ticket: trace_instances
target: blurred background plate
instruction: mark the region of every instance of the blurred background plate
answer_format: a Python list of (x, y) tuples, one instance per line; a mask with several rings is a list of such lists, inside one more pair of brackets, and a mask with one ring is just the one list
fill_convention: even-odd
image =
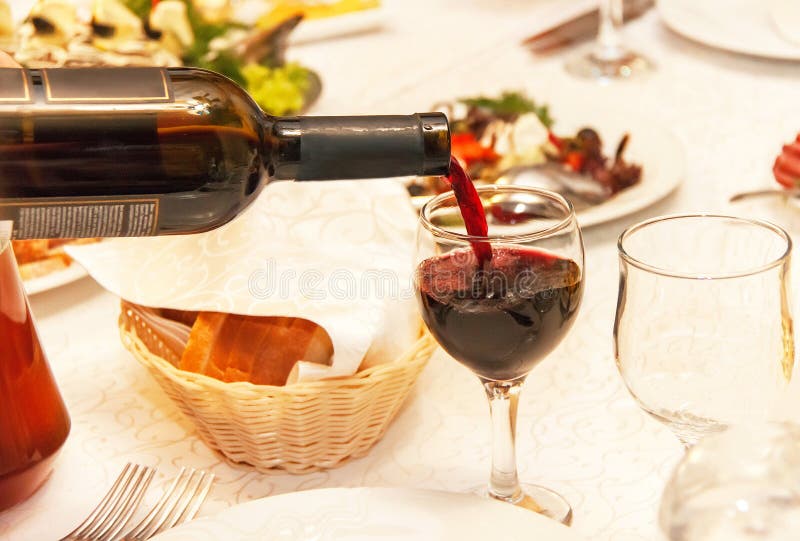
[[(669, 28), (685, 37), (710, 46), (732, 52), (775, 59), (790, 60), (800, 60), (800, 45), (784, 38), (773, 20), (771, 9), (776, 3), (766, 0), (658, 0), (658, 9), (662, 19)], [(798, 0), (780, 0), (794, 2)], [(796, 30), (800, 35), (800, 27)]]
[(192, 541), (216, 539), (230, 541), (259, 541), (269, 539), (285, 541), (339, 540), (362, 541), (369, 539), (431, 541), (508, 541), (512, 540), (581, 541), (580, 537), (565, 526), (535, 513), (512, 505), (472, 495), (410, 489), (368, 488), (335, 488), (297, 492), (265, 498), (230, 508), (214, 516), (196, 520), (155, 537), (152, 541)]
[(385, 11), (381, 8), (373, 8), (363, 11), (340, 15), (324, 19), (306, 20), (290, 35), (289, 44), (294, 45), (349, 35), (359, 34), (379, 30), (385, 22)]
[(24, 287), (27, 294), (32, 295), (51, 290), (74, 282), (88, 276), (87, 271), (79, 264), (73, 262), (67, 267), (43, 276), (24, 281)]
[[(386, 9), (381, 5), (375, 7), (319, 18), (307, 18), (289, 35), (289, 44), (293, 45), (320, 41), (350, 35), (365, 33), (378, 30), (384, 25), (386, 18)], [(245, 24), (252, 24), (265, 10), (266, 1), (262, 0), (243, 0), (238, 2), (234, 1), (234, 18)]]
[(607, 222), (641, 210), (663, 199), (675, 190), (683, 180), (686, 173), (686, 157), (683, 145), (671, 129), (649, 116), (618, 110), (598, 108), (584, 110), (574, 107), (568, 116), (556, 110), (556, 126), (559, 133), (572, 133), (586, 126), (594, 127), (602, 138), (606, 155), (612, 155), (617, 143), (626, 132), (631, 136), (625, 154), (627, 162), (641, 164), (643, 170), (641, 182), (620, 192), (604, 203), (577, 211), (577, 218), (582, 228)]

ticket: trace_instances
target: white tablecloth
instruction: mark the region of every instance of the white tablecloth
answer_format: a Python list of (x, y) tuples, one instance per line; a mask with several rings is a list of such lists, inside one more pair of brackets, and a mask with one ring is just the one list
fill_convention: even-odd
[[(643, 82), (601, 86), (569, 77), (563, 70), (564, 53), (535, 58), (518, 46), (519, 41), (559, 9), (573, 9), (582, 2), (530, 0), (386, 0), (387, 18), (384, 31), (295, 48), (289, 55), (317, 68), (325, 82), (325, 92), (314, 113), (403, 113), (428, 109), (432, 101), (516, 87), (552, 104), (556, 112), (578, 100), (631, 115), (647, 114), (672, 127), (686, 146), (688, 169), (685, 184), (672, 196), (639, 214), (586, 230), (588, 288), (578, 322), (560, 349), (533, 372), (522, 395), (517, 439), (521, 478), (555, 488), (575, 507), (574, 529), (593, 541), (648, 541), (656, 538), (655, 516), (662, 486), (682, 449), (668, 430), (646, 416), (625, 391), (613, 363), (611, 333), (617, 289), (616, 237), (625, 226), (648, 216), (683, 211), (714, 210), (745, 212), (727, 205), (726, 196), (736, 190), (770, 184), (771, 163), (782, 142), (800, 130), (797, 87), (800, 66), (732, 56), (688, 42), (665, 29), (654, 11), (627, 26), (628, 39), (658, 62), (658, 72)], [(0, 516), (0, 540), (36, 540), (54, 538), (70, 530), (103, 494), (127, 460), (158, 465), (162, 484), (183, 465), (212, 470), (219, 478), (200, 515), (256, 498), (317, 487), (385, 486), (416, 487), (463, 491), (485, 482), (489, 469), (489, 430), (487, 404), (475, 376), (440, 352), (434, 357), (398, 418), (368, 456), (334, 470), (302, 476), (260, 474), (224, 463), (199, 440), (193, 428), (147, 374), (120, 345), (117, 329), (118, 300), (89, 279), (31, 298), (44, 345), (72, 417), (73, 428), (51, 479), (32, 499)], [(761, 210), (793, 231), (799, 230), (791, 212), (772, 206)]]

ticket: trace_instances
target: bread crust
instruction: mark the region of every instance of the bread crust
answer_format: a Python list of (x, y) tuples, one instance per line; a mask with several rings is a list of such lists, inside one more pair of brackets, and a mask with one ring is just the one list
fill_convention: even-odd
[(284, 385), (294, 365), (299, 361), (330, 365), (333, 353), (333, 345), (326, 331), (315, 323), (301, 318), (246, 316), (213, 312), (201, 312), (197, 317), (178, 368), (207, 375), (225, 382), (247, 381), (261, 385)]
[(23, 281), (39, 278), (62, 270), (72, 265), (72, 259), (65, 253), (64, 246), (68, 244), (85, 244), (97, 242), (101, 239), (44, 239), (12, 241), (13, 249)]

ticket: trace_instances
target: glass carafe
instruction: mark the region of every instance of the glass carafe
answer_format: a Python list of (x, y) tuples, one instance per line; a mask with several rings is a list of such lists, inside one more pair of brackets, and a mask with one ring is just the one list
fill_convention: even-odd
[(24, 500), (34, 493), (47, 479), (54, 461), (70, 430), (70, 420), (40, 343), (16, 264), (10, 241), (0, 237), (0, 511)]

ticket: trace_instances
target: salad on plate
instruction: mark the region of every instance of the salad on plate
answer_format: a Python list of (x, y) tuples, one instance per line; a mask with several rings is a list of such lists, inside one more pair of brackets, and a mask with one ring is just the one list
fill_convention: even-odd
[(16, 61), (27, 67), (136, 66), (194, 66), (220, 72), (240, 84), (266, 112), (276, 115), (301, 114), (315, 102), (321, 91), (321, 82), (317, 74), (296, 62), (288, 62), (285, 57), (289, 35), (303, 20), (303, 13), (288, 10), (285, 17), (276, 17), (249, 26), (235, 21), (228, 0), (94, 0), (88, 7), (78, 0), (38, 0), (19, 25), (13, 24), (11, 8), (6, 0), (0, 0), (0, 48), (12, 54)]
[[(628, 162), (624, 155), (630, 138), (627, 134), (622, 137), (611, 156), (605, 154), (601, 137), (595, 128), (585, 127), (572, 134), (558, 133), (548, 105), (539, 103), (519, 92), (505, 92), (496, 97), (483, 96), (462, 98), (452, 103), (440, 104), (439, 108), (447, 112), (451, 120), (452, 153), (459, 160), (476, 183), (531, 183), (557, 191), (568, 197), (577, 207), (600, 204), (641, 181), (642, 166)], [(443, 179), (430, 177), (410, 181), (408, 188), (416, 203), (421, 204), (430, 196), (450, 189)]]

